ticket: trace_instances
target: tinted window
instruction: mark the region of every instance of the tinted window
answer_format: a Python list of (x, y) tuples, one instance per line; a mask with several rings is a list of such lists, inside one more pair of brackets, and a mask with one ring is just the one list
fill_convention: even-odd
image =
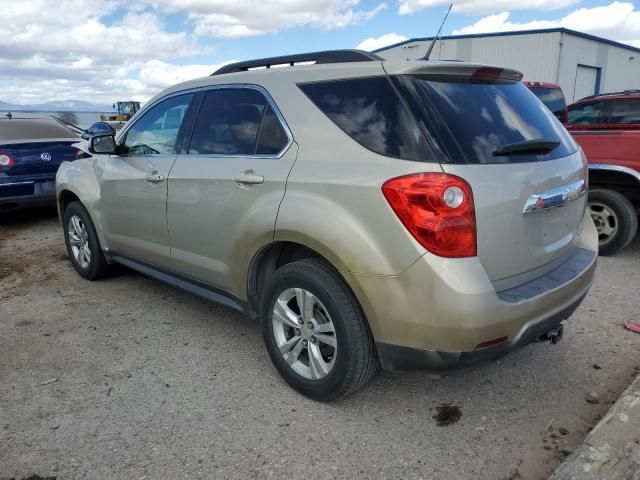
[(271, 107), (272, 106), (268, 106), (261, 124), (256, 153), (259, 154), (279, 154), (288, 142), (288, 137), (286, 132), (280, 121)]
[(42, 139), (47, 138), (73, 138), (78, 137), (74, 132), (52, 119), (43, 119), (33, 118), (25, 119), (15, 118), (11, 120), (5, 119), (0, 120), (0, 140)]
[[(577, 150), (574, 142), (561, 124), (543, 104), (520, 82), (501, 80), (490, 81), (465, 77), (404, 76), (394, 77), (401, 91), (406, 93), (415, 114), (427, 128), (440, 149), (444, 151), (449, 162), (458, 163), (500, 163), (527, 162), (556, 159), (573, 153)], [(558, 147), (545, 154), (527, 152), (505, 155), (496, 155), (498, 149), (504, 146), (532, 140), (546, 140), (559, 143)]]
[[(257, 153), (278, 153), (286, 143), (286, 133), (284, 142), (279, 141), (278, 137), (283, 131), (270, 108), (264, 95), (253, 89), (225, 89), (210, 90), (205, 96), (196, 120), (189, 150), (190, 154), (253, 155)], [(258, 148), (258, 137), (260, 133), (261, 147)], [(261, 133), (261, 125), (266, 118), (262, 127), (265, 131)]]
[(604, 102), (595, 102), (593, 103), (585, 103), (571, 106), (568, 113), (569, 117), (569, 124), (574, 125), (592, 125), (601, 124), (605, 122), (602, 112), (604, 106)]
[(608, 119), (608, 123), (615, 124), (640, 124), (640, 99), (627, 99), (623, 100), (616, 100), (611, 103), (613, 103), (610, 114)]
[(187, 94), (170, 98), (159, 103), (147, 111), (129, 130), (126, 135), (125, 145), (128, 154), (142, 155), (153, 154), (170, 154), (175, 152), (176, 141), (181, 124), (193, 95)]
[(420, 129), (411, 113), (405, 108), (394, 88), (386, 77), (369, 78), (334, 81), (300, 85), (302, 90), (328, 117), (357, 142), (369, 149), (382, 155), (412, 160), (432, 160), (433, 156)]
[(554, 88), (540, 88), (536, 87), (531, 89), (531, 90), (557, 118), (564, 122), (565, 119), (566, 105), (564, 96), (561, 90)]

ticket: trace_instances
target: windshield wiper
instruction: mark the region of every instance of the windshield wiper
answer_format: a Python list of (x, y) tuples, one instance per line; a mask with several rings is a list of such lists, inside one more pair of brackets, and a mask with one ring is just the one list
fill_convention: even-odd
[(503, 156), (513, 154), (547, 154), (549, 153), (560, 145), (559, 141), (540, 139), (530, 140), (508, 144), (503, 145), (493, 152), (493, 156)]

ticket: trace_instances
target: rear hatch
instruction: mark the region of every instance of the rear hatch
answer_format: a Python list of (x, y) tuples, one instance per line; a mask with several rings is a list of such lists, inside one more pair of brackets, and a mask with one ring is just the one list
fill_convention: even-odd
[(442, 170), (466, 180), (472, 188), (475, 206), (477, 230), (477, 254), (492, 281), (505, 288), (544, 272), (567, 254), (580, 230), (586, 203), (586, 167), (580, 151), (566, 130), (547, 108), (520, 82), (517, 72), (462, 65), (447, 65), (446, 70), (426, 67), (415, 74), (392, 75), (392, 81), (404, 95), (436, 151), (440, 153)]

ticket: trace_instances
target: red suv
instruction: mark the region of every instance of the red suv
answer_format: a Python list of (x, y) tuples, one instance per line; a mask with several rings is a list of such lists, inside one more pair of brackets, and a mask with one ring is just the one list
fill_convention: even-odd
[(601, 256), (615, 253), (630, 243), (636, 234), (638, 227), (638, 214), (640, 210), (640, 90), (630, 90), (624, 92), (596, 95), (584, 98), (568, 107), (568, 121), (567, 128), (582, 147), (588, 159), (590, 188), (589, 199), (589, 210), (598, 230)]

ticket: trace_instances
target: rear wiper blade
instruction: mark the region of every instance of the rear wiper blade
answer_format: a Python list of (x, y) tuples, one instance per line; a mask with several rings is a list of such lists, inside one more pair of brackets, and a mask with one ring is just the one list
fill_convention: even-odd
[(501, 156), (513, 154), (547, 154), (559, 146), (561, 142), (551, 140), (537, 139), (507, 144), (503, 145), (493, 152), (493, 156)]

